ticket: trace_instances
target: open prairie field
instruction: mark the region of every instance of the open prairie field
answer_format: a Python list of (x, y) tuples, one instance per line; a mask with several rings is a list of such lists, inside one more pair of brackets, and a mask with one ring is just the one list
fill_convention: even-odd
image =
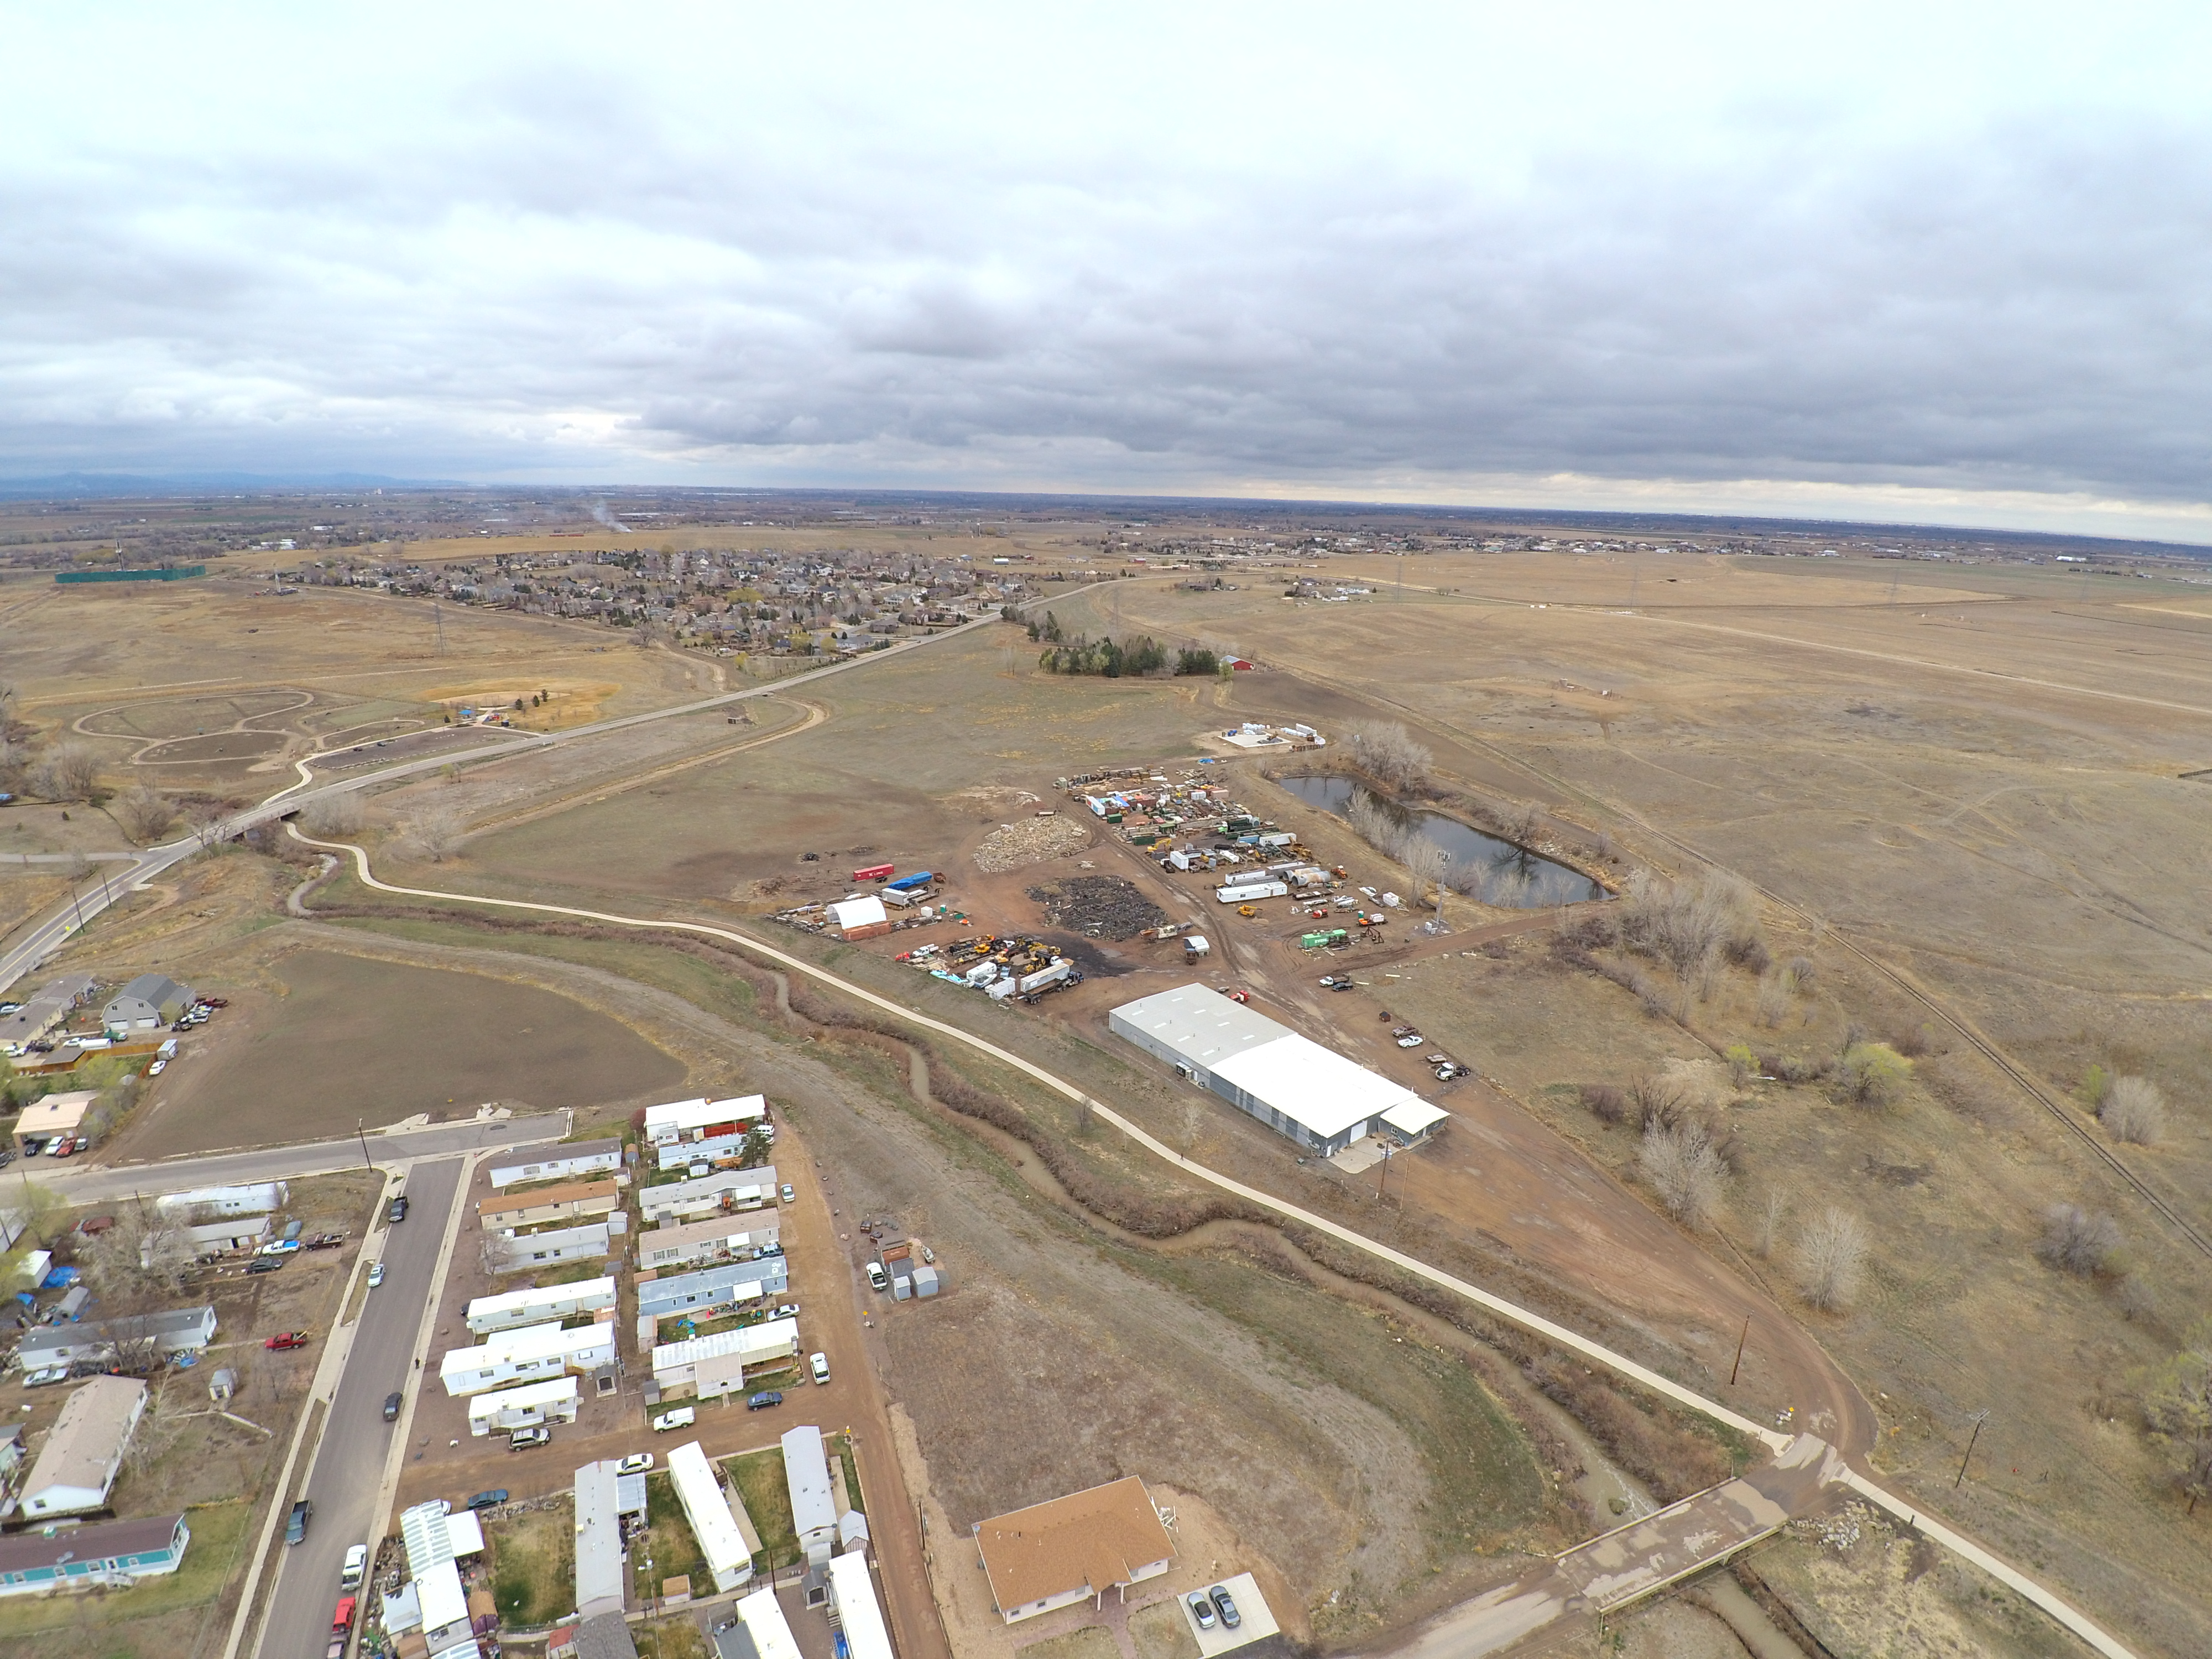
[(1085, 682), (1042, 673), (1024, 635), (1011, 627), (981, 631), (883, 665), (836, 677), (793, 693), (825, 712), (822, 723), (762, 748), (505, 829), (496, 827), (470, 840), (465, 855), (472, 879), (698, 900), (745, 896), (753, 884), (801, 877), (800, 855), (816, 851), (836, 883), (853, 863), (896, 860), (902, 867), (940, 867), (980, 824), (1001, 822), (1014, 793), (1048, 793), (1053, 779), (1066, 773), (1194, 751), (1196, 736), (1214, 720), (1218, 689), (1212, 681)]
[(137, 781), (164, 791), (260, 796), (295, 781), (291, 762), (303, 754), (436, 728), (450, 708), (526, 702), (511, 716), (518, 726), (552, 729), (646, 709), (722, 689), (711, 659), (631, 648), (600, 629), (452, 605), (434, 617), (430, 603), (321, 587), (280, 595), (265, 585), (233, 576), (167, 585), (66, 587), (23, 581), (0, 586), (0, 626), (11, 638), (8, 670), (18, 699), (14, 713), (40, 735), (88, 744), (112, 789)]

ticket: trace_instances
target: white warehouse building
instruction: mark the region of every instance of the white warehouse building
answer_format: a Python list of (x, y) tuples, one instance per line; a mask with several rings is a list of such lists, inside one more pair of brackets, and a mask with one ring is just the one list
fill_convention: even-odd
[(615, 1328), (610, 1321), (570, 1329), (552, 1323), (496, 1333), (480, 1346), (448, 1351), (441, 1362), (441, 1381), (449, 1396), (473, 1395), (510, 1383), (557, 1376), (567, 1371), (592, 1371), (615, 1364)]
[(1369, 1133), (1386, 1133), (1408, 1146), (1425, 1139), (1450, 1115), (1405, 1088), (1206, 986), (1194, 983), (1120, 1006), (1109, 1012), (1111, 1030), (1175, 1067), (1176, 1072), (1316, 1153), (1330, 1157)]

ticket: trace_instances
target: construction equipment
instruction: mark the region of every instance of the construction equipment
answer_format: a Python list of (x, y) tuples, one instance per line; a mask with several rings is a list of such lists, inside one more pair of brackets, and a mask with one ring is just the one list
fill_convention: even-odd
[(1247, 918), (1256, 917), (1259, 913), (1256, 906), (1250, 903), (1245, 903), (1239, 906), (1237, 913), (1240, 916)]

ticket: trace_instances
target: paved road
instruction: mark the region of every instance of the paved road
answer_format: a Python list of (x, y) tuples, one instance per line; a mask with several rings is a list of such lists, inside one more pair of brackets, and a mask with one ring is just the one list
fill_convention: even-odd
[[(234, 840), (252, 828), (295, 811), (311, 801), (340, 795), (421, 773), (564, 744), (614, 731), (781, 694), (827, 677), (876, 663), (996, 623), (997, 617), (987, 617), (794, 677), (735, 692), (545, 734), (515, 734), (512, 740), (486, 750), (436, 754), (319, 785), (303, 771), (302, 781), (207, 830), (131, 855), (104, 854), (110, 862), (102, 884), (81, 890), (21, 933), (0, 955), (0, 991), (5, 991), (62, 947), (70, 936), (111, 903), (215, 842)], [(340, 750), (308, 758), (302, 765), (335, 762), (355, 750)]]
[[(141, 1193), (177, 1191), (191, 1188), (292, 1179), (362, 1167), (362, 1140), (349, 1136), (343, 1139), (292, 1145), (112, 1167), (76, 1168), (36, 1159), (15, 1166), (74, 1205), (105, 1202)], [(388, 1168), (422, 1159), (497, 1146), (560, 1139), (568, 1132), (567, 1114), (551, 1113), (518, 1117), (435, 1125), (423, 1129), (368, 1136), (367, 1147), (376, 1166)]]
[(269, 1659), (323, 1659), (344, 1552), (353, 1544), (371, 1542), (380, 1485), (396, 1425), (384, 1422), (381, 1407), (387, 1395), (422, 1380), (411, 1373), (411, 1358), (426, 1304), (436, 1296), (435, 1273), (447, 1222), (457, 1195), (464, 1159), (451, 1158), (416, 1166), (407, 1179), (412, 1209), (408, 1221), (371, 1235), (363, 1249), (386, 1267), (386, 1282), (368, 1294), (303, 1489), (315, 1510), (307, 1540), (282, 1552), (257, 1653)]

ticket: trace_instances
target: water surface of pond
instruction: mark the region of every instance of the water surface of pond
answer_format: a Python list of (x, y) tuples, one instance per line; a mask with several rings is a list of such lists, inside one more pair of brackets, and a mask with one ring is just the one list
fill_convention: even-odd
[[(1451, 855), (1454, 884), (1484, 903), (1499, 908), (1537, 908), (1603, 898), (1606, 890), (1584, 874), (1433, 811), (1410, 811), (1383, 797), (1373, 796), (1376, 805), (1394, 820), (1429, 837)], [(1275, 782), (1306, 803), (1345, 817), (1354, 795), (1371, 793), (1357, 781), (1337, 775), (1276, 778)], [(1469, 878), (1470, 872), (1479, 872), (1479, 881)]]

